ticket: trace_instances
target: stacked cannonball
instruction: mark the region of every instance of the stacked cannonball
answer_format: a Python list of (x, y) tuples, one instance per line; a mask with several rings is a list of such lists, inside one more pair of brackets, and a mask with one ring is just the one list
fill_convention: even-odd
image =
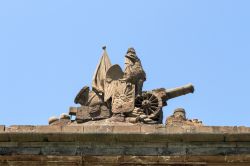
[(71, 122), (71, 119), (69, 115), (65, 113), (62, 113), (59, 118), (58, 118), (54, 116), (50, 117), (48, 121), (49, 125), (65, 125)]

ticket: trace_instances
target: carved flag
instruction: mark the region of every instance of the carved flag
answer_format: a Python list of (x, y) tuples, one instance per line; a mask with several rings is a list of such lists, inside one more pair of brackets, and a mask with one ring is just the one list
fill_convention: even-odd
[(95, 73), (93, 77), (92, 85), (92, 89), (95, 91), (104, 93), (104, 89), (107, 69), (108, 70), (111, 66), (111, 62), (106, 51), (106, 47), (103, 47), (103, 51), (104, 49), (102, 56), (98, 65), (97, 66)]

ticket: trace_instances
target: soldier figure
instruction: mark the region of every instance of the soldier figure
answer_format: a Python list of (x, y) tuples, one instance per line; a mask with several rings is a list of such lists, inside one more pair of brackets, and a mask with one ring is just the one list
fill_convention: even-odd
[(125, 56), (125, 67), (124, 76), (123, 80), (127, 82), (135, 85), (135, 95), (141, 95), (142, 91), (142, 89), (144, 81), (146, 81), (146, 74), (144, 71), (140, 60), (137, 56), (134, 48), (129, 48), (126, 55)]

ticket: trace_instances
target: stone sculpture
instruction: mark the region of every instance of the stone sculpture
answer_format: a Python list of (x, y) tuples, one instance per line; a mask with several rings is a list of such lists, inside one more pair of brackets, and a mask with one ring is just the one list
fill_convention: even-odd
[(172, 115), (166, 119), (166, 124), (169, 126), (184, 126), (182, 125), (187, 126), (202, 126), (202, 121), (200, 121), (197, 119), (187, 119), (186, 117), (186, 113), (184, 109), (182, 108), (177, 108), (176, 110), (175, 108), (173, 115)]
[[(167, 100), (190, 93), (194, 93), (194, 88), (192, 84), (187, 84), (187, 85), (171, 89), (160, 88), (149, 91), (143, 91), (143, 84), (146, 79), (146, 74), (138, 57), (134, 48), (129, 48), (125, 56), (125, 68), (124, 73), (118, 64), (112, 65), (109, 58), (105, 47), (103, 47), (103, 54), (94, 74), (92, 84), (92, 91), (88, 86), (84, 86), (77, 95), (74, 103), (82, 105), (79, 107), (70, 107), (69, 115), (77, 117), (71, 122), (83, 123), (89, 121), (105, 119), (110, 119), (110, 121), (114, 121), (135, 123), (156, 124), (162, 123), (163, 113), (162, 108), (167, 105)], [(54, 117), (49, 121), (51, 125), (58, 123), (61, 120)]]
[(135, 95), (141, 95), (142, 91), (142, 89), (144, 81), (146, 81), (146, 74), (144, 71), (140, 60), (137, 56), (134, 48), (129, 48), (126, 55), (125, 56), (125, 68), (123, 80), (134, 85), (135, 85)]

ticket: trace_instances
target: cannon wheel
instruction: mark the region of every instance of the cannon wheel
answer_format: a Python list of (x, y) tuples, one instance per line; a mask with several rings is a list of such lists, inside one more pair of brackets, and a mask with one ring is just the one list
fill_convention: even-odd
[(159, 97), (158, 97), (152, 93), (148, 92), (143, 92), (141, 96), (136, 97), (135, 102), (135, 107), (143, 109), (143, 112), (150, 118), (156, 118), (160, 115), (163, 104), (162, 99)]

